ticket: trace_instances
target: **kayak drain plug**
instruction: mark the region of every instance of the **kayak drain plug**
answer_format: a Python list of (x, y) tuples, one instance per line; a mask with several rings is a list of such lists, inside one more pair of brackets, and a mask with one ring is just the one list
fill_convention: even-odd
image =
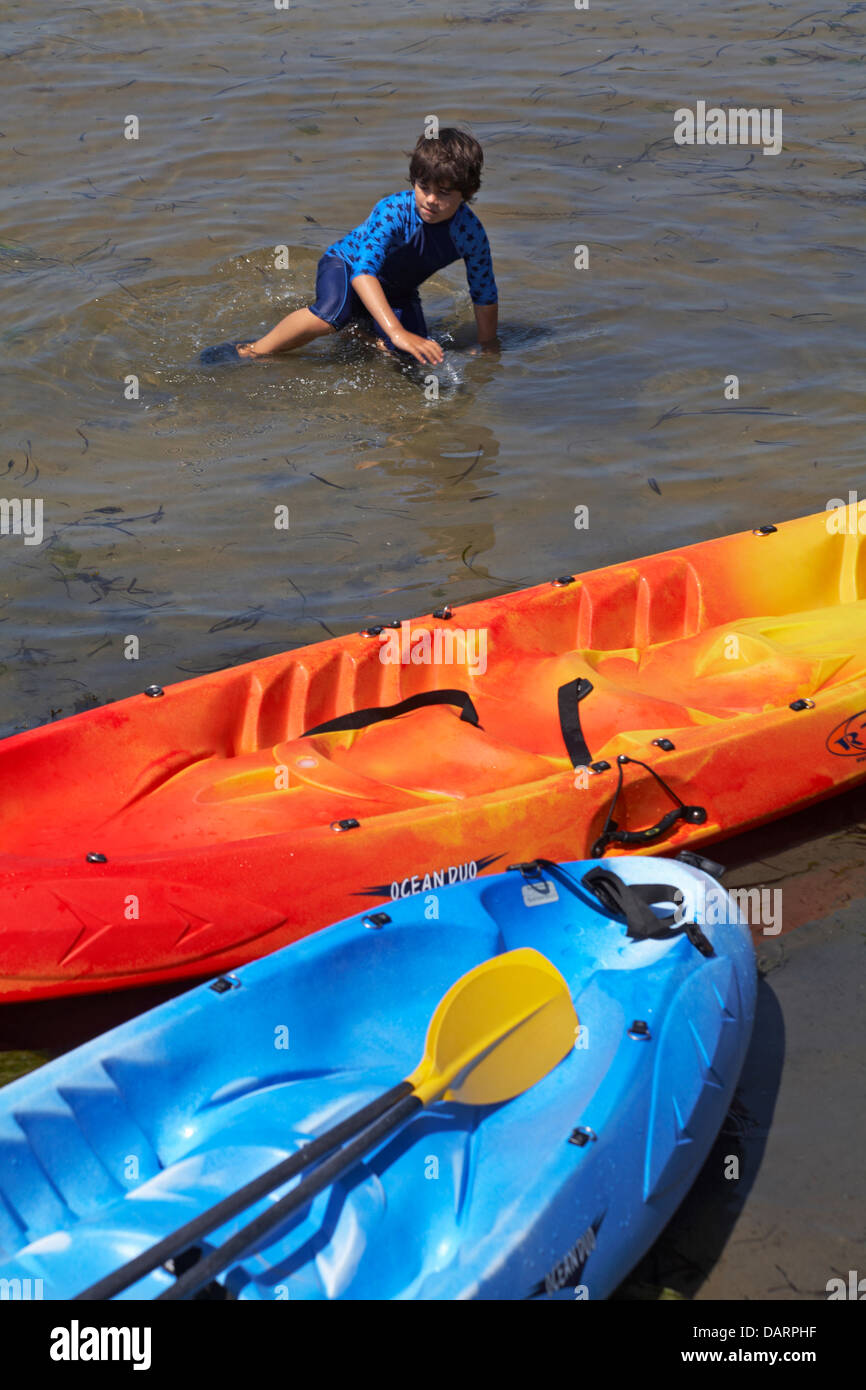
[(150, 698), (156, 698), (161, 697), (165, 694), (163, 688), (157, 684), (152, 684), (145, 689), (143, 693)]
[(631, 1026), (628, 1030), (628, 1036), (633, 1039), (638, 1040), (650, 1040), (651, 1036), (650, 1030), (648, 1024), (643, 1020), (634, 1020)]
[(107, 863), (107, 856), (99, 852), (89, 852), (86, 856), (86, 861), (90, 863)]

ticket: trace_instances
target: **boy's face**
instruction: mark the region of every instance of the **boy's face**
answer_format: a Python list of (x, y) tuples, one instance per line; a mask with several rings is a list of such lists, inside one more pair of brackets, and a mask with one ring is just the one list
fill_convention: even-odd
[(463, 200), (463, 195), (459, 190), (451, 187), (434, 184), (423, 181), (416, 181), (413, 186), (417, 211), (422, 221), (433, 224), (444, 221), (454, 215)]

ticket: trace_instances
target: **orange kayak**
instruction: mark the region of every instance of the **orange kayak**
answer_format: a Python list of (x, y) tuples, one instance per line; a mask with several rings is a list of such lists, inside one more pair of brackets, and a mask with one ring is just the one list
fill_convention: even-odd
[(430, 918), (438, 914), (437, 888), (538, 857), (570, 859), (638, 851), (671, 853), (737, 832), (831, 795), (866, 776), (866, 551), (856, 533), (837, 532), (822, 514), (573, 576), (405, 623), (368, 630), (136, 696), (0, 741), (0, 997), (6, 1001), (133, 986), (227, 970), (355, 912), (421, 892)]

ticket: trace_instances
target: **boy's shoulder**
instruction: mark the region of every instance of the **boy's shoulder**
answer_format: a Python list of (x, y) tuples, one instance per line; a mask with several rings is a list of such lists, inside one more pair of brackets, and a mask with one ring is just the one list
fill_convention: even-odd
[(383, 217), (402, 218), (414, 200), (414, 195), (411, 188), (387, 195), (376, 203), (370, 215)]
[(471, 244), (486, 238), (486, 233), (480, 219), (467, 203), (463, 201), (452, 219), (452, 228), (462, 240), (468, 240)]

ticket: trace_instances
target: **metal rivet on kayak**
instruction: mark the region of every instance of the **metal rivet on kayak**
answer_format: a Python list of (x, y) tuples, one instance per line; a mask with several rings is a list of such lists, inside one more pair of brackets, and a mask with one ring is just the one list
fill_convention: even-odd
[(594, 1131), (586, 1125), (573, 1129), (568, 1142), (581, 1148), (591, 1141), (596, 1141), (597, 1137)]
[(401, 629), (403, 620), (399, 619), (392, 619), (383, 625), (387, 628), (397, 629), (397, 630)]
[(331, 830), (338, 833), (343, 832), (357, 828), (360, 828), (360, 822), (354, 818), (348, 818), (332, 822), (330, 826)]
[(391, 922), (390, 916), (384, 912), (377, 912), (363, 918), (362, 921), (365, 928), (376, 930)]
[(629, 763), (631, 760), (629, 756), (624, 754), (617, 755), (617, 764), (623, 765)]
[(144, 689), (144, 695), (153, 698), (158, 698), (164, 696), (164, 691), (162, 687), (157, 684), (153, 684)]
[(432, 616), (441, 620), (449, 620), (453, 615), (453, 611), (451, 606), (446, 604), (433, 612)]
[(650, 1040), (651, 1036), (650, 1030), (648, 1024), (643, 1020), (634, 1020), (631, 1026), (628, 1030), (628, 1036), (636, 1040)]
[(98, 852), (89, 852), (86, 856), (86, 861), (90, 863), (107, 863), (107, 857), (105, 854)]
[(598, 774), (608, 770), (610, 770), (610, 763), (604, 760), (600, 760), (589, 764), (589, 770), (594, 774)]
[(789, 705), (789, 708), (794, 711), (801, 711), (807, 709), (815, 708), (815, 703), (813, 700), (806, 698), (802, 698), (796, 700)]
[(552, 585), (561, 587), (569, 585), (575, 582), (575, 577), (570, 575), (564, 575), (556, 578), (552, 581)]
[(777, 532), (777, 527), (773, 525), (764, 525), (754, 529), (753, 530), (752, 534), (758, 537), (764, 537)]
[(683, 808), (683, 818), (690, 823), (697, 824), (703, 824), (707, 819), (707, 812), (705, 808), (700, 806), (687, 806)]
[(664, 751), (674, 751), (675, 745), (669, 738), (657, 738), (652, 740), (652, 744), (660, 748)]

